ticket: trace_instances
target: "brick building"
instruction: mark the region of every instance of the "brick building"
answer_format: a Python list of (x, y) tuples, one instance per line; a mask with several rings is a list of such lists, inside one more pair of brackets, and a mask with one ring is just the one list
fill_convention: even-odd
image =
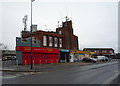
[(87, 51), (94, 52), (94, 55), (97, 56), (101, 55), (113, 58), (115, 57), (115, 54), (114, 49), (110, 48), (84, 48), (83, 51)]
[[(69, 21), (65, 20), (67, 21), (63, 22), (61, 27), (56, 28), (56, 32), (51, 31), (47, 31), (37, 30), (32, 33), (33, 41), (33, 43), (36, 43), (36, 40), (40, 40), (40, 47), (47, 48), (51, 48), (66, 49), (72, 49), (76, 50), (80, 49), (78, 47), (78, 37), (73, 34), (72, 22), (70, 19)], [(28, 31), (22, 31), (22, 37), (24, 41), (27, 41), (30, 36), (30, 32)]]

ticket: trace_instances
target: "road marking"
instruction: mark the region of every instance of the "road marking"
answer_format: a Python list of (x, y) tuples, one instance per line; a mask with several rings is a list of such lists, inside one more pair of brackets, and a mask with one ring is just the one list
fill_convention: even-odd
[(8, 75), (6, 76), (2, 76), (2, 79), (14, 78), (18, 76), (12, 75)]
[(117, 72), (116, 74), (104, 82), (103, 84), (110, 84), (113, 80), (117, 78), (119, 74)]
[(39, 74), (37, 73), (41, 74), (40, 73), (45, 73), (43, 72), (37, 72), (39, 73), (34, 72), (28, 72), (30, 73), (26, 72), (28, 73), (22, 73), (13, 75), (9, 75), (1, 76), (0, 78), (5, 79), (14, 78), (26, 75)]

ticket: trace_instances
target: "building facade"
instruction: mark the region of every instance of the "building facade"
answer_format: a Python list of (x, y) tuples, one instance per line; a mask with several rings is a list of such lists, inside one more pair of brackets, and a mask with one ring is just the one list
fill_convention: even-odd
[[(57, 28), (55, 32), (51, 31), (47, 31), (37, 30), (37, 25), (33, 25), (32, 28), (32, 34), (28, 31), (25, 30), (21, 32), (21, 37), (16, 37), (16, 58), (18, 62), (18, 64), (31, 64), (30, 56), (31, 54), (31, 49), (32, 51), (32, 63), (37, 64), (44, 64), (51, 63), (66, 62), (70, 62), (70, 49), (74, 50), (78, 50), (78, 37), (73, 34), (72, 21), (70, 20), (71, 21), (66, 20), (65, 22), (62, 22), (62, 26)], [(32, 47), (31, 44), (31, 36), (32, 38)]]
[[(40, 40), (40, 47), (47, 48), (51, 48), (66, 49), (73, 49), (77, 50), (79, 49), (78, 46), (79, 48), (78, 43), (78, 37), (73, 34), (72, 21), (70, 20), (71, 21), (66, 21), (62, 23), (62, 27), (60, 27), (56, 28), (56, 32), (50, 31), (45, 31), (39, 30), (32, 33), (33, 44), (34, 43), (36, 43), (36, 40)], [(26, 31), (22, 31), (22, 37), (24, 41), (27, 41), (30, 36), (30, 32)]]
[(102, 55), (105, 56), (110, 57), (114, 57), (115, 56), (114, 49), (110, 48), (84, 48), (83, 51), (87, 51), (94, 52), (94, 55), (97, 56), (101, 55), (102, 57)]

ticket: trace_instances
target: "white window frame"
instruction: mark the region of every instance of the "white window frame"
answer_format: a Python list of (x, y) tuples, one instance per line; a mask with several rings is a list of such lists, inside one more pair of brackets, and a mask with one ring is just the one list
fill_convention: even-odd
[(59, 34), (62, 34), (61, 30), (60, 32), (59, 30)]
[(58, 47), (58, 38), (56, 36), (54, 39), (54, 46), (57, 47)]
[(62, 48), (62, 42), (63, 42), (62, 38), (59, 38), (59, 47)]
[(45, 35), (43, 35), (43, 46), (47, 46), (47, 36)]
[(110, 53), (113, 54), (113, 52), (114, 51), (110, 50)]
[(53, 45), (53, 37), (51, 36), (49, 36), (49, 47), (52, 47)]

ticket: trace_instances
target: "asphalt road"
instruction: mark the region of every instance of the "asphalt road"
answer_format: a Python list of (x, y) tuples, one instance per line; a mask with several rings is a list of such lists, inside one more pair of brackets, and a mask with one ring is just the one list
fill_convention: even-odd
[(17, 76), (9, 78), (3, 78), (2, 83), (5, 84), (108, 84), (112, 82), (110, 81), (112, 81), (117, 77), (119, 72), (117, 71), (119, 71), (118, 66), (118, 62), (108, 62), (110, 63), (94, 64), (90, 65), (80, 66), (73, 67), (59, 71), (49, 72), (42, 73), (30, 74), (26, 75), (28, 74), (21, 76)]

